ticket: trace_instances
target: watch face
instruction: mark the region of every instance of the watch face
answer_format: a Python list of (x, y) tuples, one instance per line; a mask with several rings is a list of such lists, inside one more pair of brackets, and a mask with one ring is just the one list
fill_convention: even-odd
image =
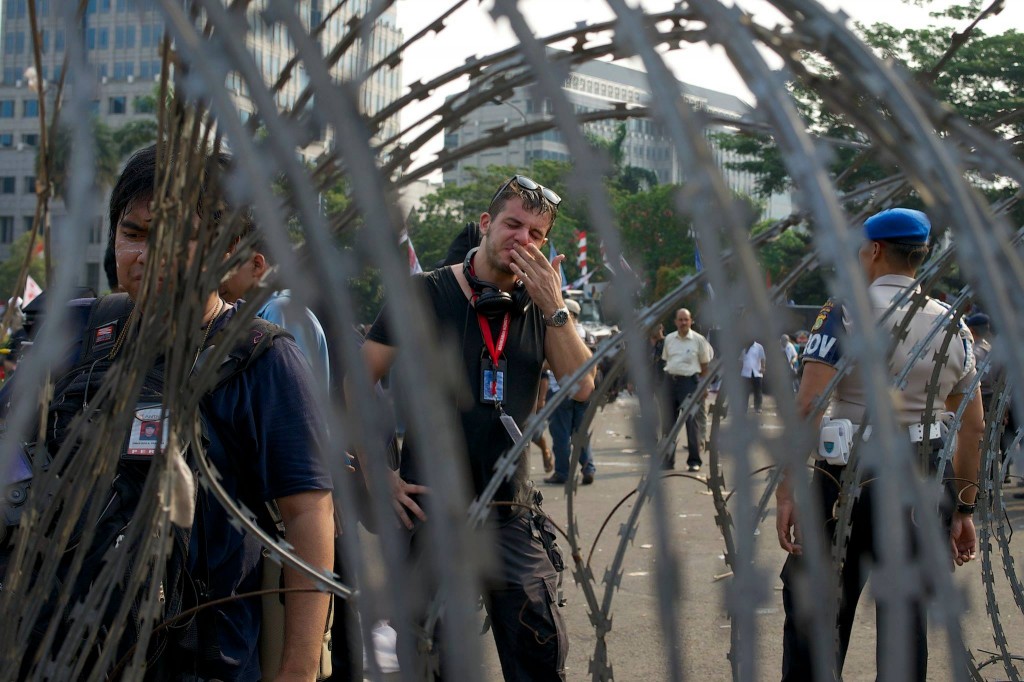
[(557, 310), (552, 314), (551, 321), (552, 326), (562, 326), (566, 324), (568, 320), (568, 313), (567, 309), (562, 308)]

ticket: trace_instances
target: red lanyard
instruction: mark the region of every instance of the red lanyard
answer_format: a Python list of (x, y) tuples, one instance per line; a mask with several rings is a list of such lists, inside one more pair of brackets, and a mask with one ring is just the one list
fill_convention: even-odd
[(485, 316), (480, 313), (477, 313), (478, 322), (481, 332), (484, 341), (493, 363), (494, 369), (497, 370), (499, 361), (505, 347), (507, 340), (510, 323), (511, 313), (505, 314), (500, 333), (496, 344), (494, 341), (489, 322)]

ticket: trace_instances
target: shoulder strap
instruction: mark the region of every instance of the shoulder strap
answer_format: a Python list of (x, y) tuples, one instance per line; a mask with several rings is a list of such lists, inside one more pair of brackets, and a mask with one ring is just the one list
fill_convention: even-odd
[(249, 333), (238, 342), (228, 354), (217, 369), (217, 379), (212, 390), (216, 390), (244, 371), (263, 354), (272, 347), (275, 340), (280, 337), (294, 338), (283, 328), (260, 318), (252, 318)]
[(100, 328), (109, 325), (114, 325), (112, 332), (116, 338), (132, 309), (133, 304), (127, 293), (118, 293), (104, 296), (96, 299), (92, 304), (87, 324), (83, 332), (81, 360), (91, 359), (96, 349), (97, 333)]
[[(272, 346), (275, 339), (281, 337), (294, 338), (283, 328), (260, 318), (253, 318), (250, 322), (250, 329), (248, 334), (240, 339), (217, 368), (217, 378), (211, 393), (215, 391), (243, 372)], [(266, 532), (281, 534), (283, 529), (280, 513), (275, 502), (263, 503), (250, 499), (247, 503), (257, 518), (257, 522)], [(240, 474), (246, 470), (240, 464), (233, 449), (222, 447), (223, 451)], [(209, 427), (204, 417), (201, 421), (205, 437), (211, 440), (217, 436), (209, 432)], [(196, 366), (201, 368), (204, 360), (200, 358)], [(204, 355), (213, 347), (211, 346), (203, 350)], [(243, 485), (243, 490), (249, 487)]]

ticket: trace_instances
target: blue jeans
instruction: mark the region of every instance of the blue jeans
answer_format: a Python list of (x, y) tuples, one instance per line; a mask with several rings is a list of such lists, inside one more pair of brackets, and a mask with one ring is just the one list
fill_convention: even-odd
[[(551, 417), (549, 425), (555, 462), (554, 474), (559, 477), (568, 478), (571, 452), (571, 436), (578, 431), (582, 424), (589, 402), (580, 402), (570, 398), (559, 405)], [(580, 462), (582, 472), (592, 474), (596, 471), (591, 454), (589, 438), (581, 453)], [(552, 399), (554, 392), (549, 391), (547, 397), (548, 401)]]

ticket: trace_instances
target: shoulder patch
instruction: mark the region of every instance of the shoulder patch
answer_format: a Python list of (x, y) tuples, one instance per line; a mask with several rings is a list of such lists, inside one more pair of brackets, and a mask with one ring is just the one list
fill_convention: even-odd
[[(816, 319), (802, 354), (802, 358), (823, 362), (833, 366), (837, 364), (842, 355), (840, 338), (845, 332), (845, 324), (843, 319), (845, 312), (841, 304), (831, 298), (821, 309)], [(838, 304), (839, 310), (835, 309)]]
[(825, 303), (820, 310), (810, 331), (813, 332), (818, 331), (825, 322), (834, 305), (834, 303), (831, 299)]

